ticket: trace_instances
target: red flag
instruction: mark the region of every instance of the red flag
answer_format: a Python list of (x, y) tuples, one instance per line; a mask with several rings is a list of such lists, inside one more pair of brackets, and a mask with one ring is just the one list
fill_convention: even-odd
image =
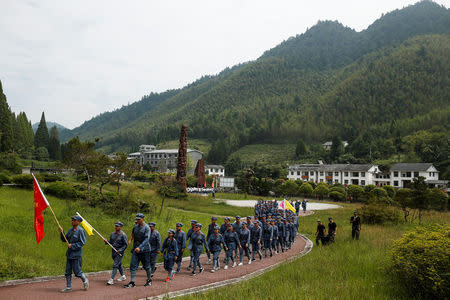
[(207, 184), (205, 179), (204, 186), (206, 189)]
[(34, 226), (36, 234), (36, 241), (38, 245), (40, 241), (41, 241), (45, 234), (44, 231), (44, 221), (42, 213), (49, 205), (49, 204), (38, 183), (36, 178), (33, 176), (34, 199), (35, 216), (34, 221)]

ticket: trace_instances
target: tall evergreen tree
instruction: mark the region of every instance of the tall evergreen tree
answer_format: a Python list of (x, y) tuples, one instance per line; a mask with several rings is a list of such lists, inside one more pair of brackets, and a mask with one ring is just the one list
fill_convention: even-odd
[(36, 131), (36, 133), (34, 139), (34, 144), (36, 149), (40, 147), (44, 147), (48, 149), (49, 143), (49, 134), (45, 118), (45, 115), (43, 111), (41, 118), (40, 123)]
[(50, 129), (50, 133), (48, 150), (50, 158), (54, 160), (61, 160), (61, 148), (59, 138), (59, 134), (56, 125)]
[(0, 82), (0, 151), (8, 151), (13, 149), (13, 116), (9, 107), (7, 101), (5, 94), (3, 93), (1, 81)]
[(307, 149), (305, 144), (302, 139), (299, 139), (297, 142), (295, 153), (296, 153), (296, 157), (299, 157), (306, 154), (307, 153)]
[(332, 139), (332, 143), (330, 151), (330, 158), (333, 162), (334, 161), (343, 153), (343, 146), (342, 142), (338, 136), (334, 136)]

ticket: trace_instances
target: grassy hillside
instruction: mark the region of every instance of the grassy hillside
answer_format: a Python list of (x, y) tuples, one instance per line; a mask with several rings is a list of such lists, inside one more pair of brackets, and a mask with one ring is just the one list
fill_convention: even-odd
[(263, 164), (275, 164), (282, 163), (288, 161), (293, 160), (295, 155), (295, 144), (255, 144), (253, 145), (248, 145), (241, 148), (235, 152), (230, 155), (230, 160), (234, 157), (239, 157), (245, 165), (250, 165), (256, 162)]

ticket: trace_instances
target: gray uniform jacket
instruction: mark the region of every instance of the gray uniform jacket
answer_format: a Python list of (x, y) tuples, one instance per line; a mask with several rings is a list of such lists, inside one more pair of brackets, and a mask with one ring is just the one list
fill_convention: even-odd
[(178, 250), (181, 251), (181, 249), (185, 249), (186, 247), (186, 235), (184, 231), (180, 230), (181, 231), (176, 231), (174, 237), (178, 243)]
[(149, 240), (150, 246), (150, 251), (153, 252), (159, 251), (161, 246), (161, 237), (159, 232), (156, 229), (152, 232), (150, 232), (150, 236)]
[[(109, 242), (117, 251), (123, 255), (123, 254), (126, 249), (128, 245), (128, 239), (125, 233), (121, 231), (120, 232), (119, 234), (115, 232), (111, 233), (110, 237)], [(116, 255), (116, 253), (112, 248), (112, 254), (115, 255)]]
[[(84, 230), (81, 226), (79, 226), (74, 229), (75, 228), (70, 228), (65, 236), (70, 244), (71, 244), (71, 248), (68, 248), (66, 252), (67, 259), (76, 259), (81, 258), (83, 253), (81, 248), (85, 245), (86, 241), (86, 234)], [(60, 237), (63, 242), (65, 242), (65, 240), (62, 234), (62, 232)]]
[(138, 248), (143, 252), (149, 252), (150, 250), (149, 238), (150, 236), (150, 229), (148, 225), (147, 224), (143, 224), (142, 228), (141, 226), (137, 224), (133, 229), (132, 234), (133, 232), (133, 248), (131, 252), (135, 251), (133, 250), (137, 248)]

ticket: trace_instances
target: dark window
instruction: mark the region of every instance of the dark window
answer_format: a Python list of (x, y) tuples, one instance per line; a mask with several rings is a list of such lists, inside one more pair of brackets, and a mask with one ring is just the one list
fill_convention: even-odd
[(297, 171), (297, 175), (299, 175), (300, 177), (301, 173), (300, 171), (299, 171)]
[(358, 177), (359, 175), (359, 173), (357, 172), (352, 172), (352, 176), (354, 177)]
[(348, 172), (344, 172), (344, 176), (346, 176), (347, 177), (349, 173)]
[(411, 172), (406, 172), (406, 177), (411, 177)]
[(361, 185), (364, 186), (365, 184), (365, 180), (361, 180)]
[(398, 171), (394, 171), (394, 177), (398, 177)]
[(361, 177), (365, 177), (365, 172), (361, 172)]
[(414, 177), (417, 177), (415, 178), (419, 177), (419, 172), (414, 172)]
[(335, 172), (335, 174), (334, 172), (335, 176), (339, 176), (339, 172)]
[(394, 186), (398, 186), (398, 181), (394, 181)]

